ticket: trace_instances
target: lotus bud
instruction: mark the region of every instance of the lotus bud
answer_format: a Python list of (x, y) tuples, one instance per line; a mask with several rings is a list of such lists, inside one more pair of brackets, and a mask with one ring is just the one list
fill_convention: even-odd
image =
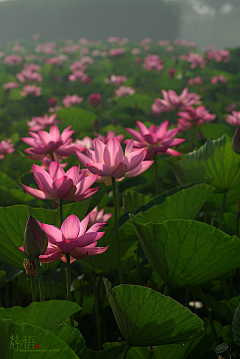
[(238, 127), (235, 132), (233, 137), (232, 144), (233, 151), (238, 154), (240, 154), (240, 128)]
[(24, 239), (23, 247), (27, 258), (31, 260), (36, 257), (38, 257), (43, 254), (44, 254), (47, 248), (48, 244), (48, 239), (46, 234), (41, 228), (37, 220), (36, 220), (30, 215), (25, 228)]

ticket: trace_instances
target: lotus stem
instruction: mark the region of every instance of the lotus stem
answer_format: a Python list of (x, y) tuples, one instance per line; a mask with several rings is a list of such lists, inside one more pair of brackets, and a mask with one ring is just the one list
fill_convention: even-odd
[(157, 168), (157, 155), (155, 152), (154, 159), (154, 165), (153, 163), (154, 173), (155, 185), (156, 191), (156, 195), (160, 194), (159, 193), (158, 177)]
[(51, 276), (51, 275), (49, 272), (47, 275), (47, 279), (50, 293), (51, 299), (56, 299), (54, 288), (53, 283)]
[(122, 359), (126, 359), (128, 350), (129, 350), (131, 346), (127, 343), (126, 343), (124, 351), (122, 357)]
[(35, 276), (30, 276), (31, 278), (31, 284), (32, 300), (34, 302), (36, 302), (36, 295), (35, 280)]
[[(70, 301), (71, 301), (71, 275), (70, 258), (70, 254), (68, 253), (66, 253), (67, 265), (66, 277), (67, 281), (67, 300)], [(74, 320), (72, 314), (70, 317), (70, 323), (73, 328), (74, 326)]]
[(115, 236), (116, 242), (115, 240), (116, 246), (116, 251), (118, 267), (119, 279), (119, 283), (122, 284), (124, 283), (123, 276), (123, 270), (121, 258), (120, 249), (120, 243), (118, 229), (118, 217), (117, 213), (118, 213), (117, 199), (116, 192), (116, 187), (115, 178), (112, 177), (112, 182), (113, 196), (114, 214), (114, 226)]
[(37, 272), (39, 285), (40, 297), (40, 301), (45, 301), (45, 297), (44, 290), (43, 280), (41, 270), (40, 264), (39, 257), (35, 257), (35, 260)]
[(222, 229), (223, 215), (225, 210), (226, 200), (227, 192), (225, 191), (223, 195), (223, 199), (220, 213), (218, 227), (221, 231)]

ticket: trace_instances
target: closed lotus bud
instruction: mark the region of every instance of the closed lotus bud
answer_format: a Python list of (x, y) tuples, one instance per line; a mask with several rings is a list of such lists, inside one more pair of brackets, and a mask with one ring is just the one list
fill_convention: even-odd
[(47, 248), (48, 244), (48, 239), (46, 234), (41, 228), (37, 220), (36, 220), (30, 215), (25, 228), (24, 239), (24, 241), (23, 245), (24, 251), (28, 259), (31, 259), (35, 257), (39, 257), (40, 255), (44, 254)]
[(235, 132), (233, 137), (232, 144), (233, 151), (238, 154), (240, 154), (240, 128), (238, 127)]

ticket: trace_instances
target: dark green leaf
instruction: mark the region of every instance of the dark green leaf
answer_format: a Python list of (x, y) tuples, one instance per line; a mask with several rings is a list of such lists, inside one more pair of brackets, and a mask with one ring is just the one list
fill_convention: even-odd
[(62, 323), (57, 326), (52, 332), (61, 339), (78, 355), (79, 355), (81, 351), (85, 348), (85, 339), (77, 328), (73, 328), (72, 326), (65, 323)]

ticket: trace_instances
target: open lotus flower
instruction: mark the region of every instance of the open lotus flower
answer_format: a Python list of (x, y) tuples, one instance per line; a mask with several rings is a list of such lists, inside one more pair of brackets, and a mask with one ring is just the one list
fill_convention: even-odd
[(227, 117), (226, 121), (231, 125), (239, 127), (240, 125), (240, 111), (232, 111), (232, 115), (228, 114)]
[(76, 152), (78, 159), (88, 168), (88, 173), (99, 174), (98, 178), (96, 182), (103, 182), (109, 186), (112, 182), (112, 176), (118, 182), (124, 179), (124, 177), (134, 177), (140, 174), (149, 168), (154, 161), (144, 161), (147, 151), (142, 149), (137, 151), (133, 151), (133, 138), (127, 145), (125, 151), (125, 159), (121, 145), (117, 138), (111, 138), (106, 145), (98, 139), (94, 139), (94, 150), (90, 150), (86, 149), (87, 156), (77, 151)]
[(49, 118), (46, 114), (40, 117), (32, 117), (32, 120), (27, 122), (27, 125), (30, 126), (30, 131), (37, 131), (45, 129), (60, 122), (60, 120), (56, 120), (56, 118), (57, 114), (50, 115)]
[(175, 91), (171, 90), (170, 89), (167, 93), (165, 90), (162, 90), (162, 94), (164, 99), (161, 99), (157, 98), (152, 106), (152, 110), (154, 114), (159, 114), (162, 112), (169, 112), (178, 109), (182, 110), (192, 105), (200, 103), (199, 98), (200, 100), (200, 96), (194, 93), (188, 93), (188, 88), (186, 87), (181, 94), (181, 95), (178, 96)]
[(196, 108), (195, 108), (191, 106), (187, 108), (184, 112), (180, 112), (176, 113), (182, 118), (178, 119), (178, 123), (177, 128), (178, 126), (179, 130), (183, 131), (192, 127), (202, 125), (207, 122), (213, 121), (215, 119), (216, 115), (210, 114), (208, 110), (206, 110), (205, 106), (200, 106)]
[(25, 150), (25, 152), (31, 155), (31, 159), (39, 160), (47, 156), (47, 154), (54, 155), (60, 158), (66, 158), (71, 155), (73, 155), (75, 150), (82, 151), (86, 149), (80, 145), (72, 144), (70, 143), (73, 141), (70, 137), (75, 131), (71, 130), (71, 126), (68, 127), (60, 134), (58, 127), (55, 125), (50, 128), (50, 133), (41, 130), (36, 133), (30, 131), (29, 133), (31, 137), (23, 137), (22, 140), (26, 143), (32, 147)]
[[(137, 139), (137, 141), (134, 141), (133, 144), (136, 149), (147, 149), (147, 154), (145, 159), (152, 159), (157, 152), (158, 154), (165, 153), (174, 156), (182, 154), (178, 152), (170, 148), (170, 147), (178, 145), (186, 140), (185, 139), (175, 138), (172, 137), (176, 136), (180, 129), (173, 129), (168, 131), (169, 120), (165, 120), (158, 128), (156, 125), (151, 125), (148, 130), (145, 125), (141, 122), (137, 120), (137, 126), (140, 132), (140, 133), (134, 130), (135, 129), (125, 128), (131, 135)], [(125, 140), (124, 143), (129, 144), (131, 140)]]
[(89, 227), (96, 223), (104, 223), (108, 221), (112, 216), (112, 215), (113, 214), (109, 213), (104, 214), (104, 208), (102, 208), (99, 212), (98, 210), (98, 206), (96, 206), (89, 214), (90, 216), (88, 226)]
[[(70, 253), (70, 263), (77, 259), (82, 259), (89, 255), (95, 255), (100, 254), (106, 251), (108, 247), (96, 247), (98, 240), (103, 236), (105, 232), (98, 232), (106, 223), (98, 223), (92, 226), (86, 231), (89, 220), (89, 215), (84, 218), (81, 222), (76, 215), (71, 215), (66, 218), (62, 224), (61, 229), (55, 226), (38, 222), (42, 230), (47, 234), (48, 240), (48, 246), (46, 252), (38, 257), (41, 263), (50, 263), (60, 258), (64, 262), (66, 262), (66, 253)], [(20, 251), (24, 251), (23, 247), (19, 247)]]
[(15, 151), (14, 146), (14, 144), (11, 144), (12, 139), (5, 140), (7, 139), (5, 139), (0, 142), (0, 160), (4, 158), (6, 154), (10, 154), (14, 152)]
[(22, 185), (26, 192), (38, 199), (49, 199), (54, 200), (57, 204), (59, 199), (70, 201), (81, 201), (86, 199), (90, 197), (98, 191), (98, 187), (90, 188), (96, 180), (98, 176), (97, 174), (86, 176), (86, 170), (82, 170), (79, 174), (80, 167), (74, 166), (65, 173), (60, 163), (52, 161), (49, 166), (49, 173), (42, 168), (41, 166), (33, 165), (33, 174), (36, 181), (40, 189), (35, 189), (26, 185)]

